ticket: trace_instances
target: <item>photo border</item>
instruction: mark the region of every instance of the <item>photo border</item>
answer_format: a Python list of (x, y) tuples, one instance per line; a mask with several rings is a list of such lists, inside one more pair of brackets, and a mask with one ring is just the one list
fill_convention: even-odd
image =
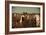
[[(5, 1), (5, 34), (13, 34), (24, 33), (31, 33), (40, 32), (44, 32), (45, 30), (45, 4), (44, 3), (32, 2), (28, 2), (16, 1)], [(34, 5), (43, 5), (43, 30), (36, 30), (30, 31), (32, 30), (27, 31), (23, 31), (13, 32), (9, 32), (9, 5), (10, 3), (13, 4), (11, 3), (16, 4), (23, 4)]]
[[(43, 16), (42, 17), (43, 13), (42, 15), (43, 11), (41, 10), (43, 10), (43, 6), (41, 5), (29, 5), (17, 4), (9, 4), (9, 14), (10, 12), (9, 17), (9, 21), (10, 19), (9, 23), (10, 27), (9, 25), (9, 31), (13, 32), (14, 31), (21, 31), (32, 30), (40, 30), (41, 29), (42, 31), (43, 27), (43, 18), (42, 20)], [(38, 27), (32, 28), (34, 27), (30, 28), (12, 28), (12, 17), (11, 19), (12, 15), (12, 7), (14, 6), (25, 7), (39, 7), (40, 9), (40, 27)]]

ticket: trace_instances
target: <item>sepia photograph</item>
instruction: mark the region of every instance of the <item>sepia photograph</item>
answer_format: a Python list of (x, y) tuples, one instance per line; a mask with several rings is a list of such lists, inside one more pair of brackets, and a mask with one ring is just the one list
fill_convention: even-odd
[(22, 28), (35, 27), (40, 27), (40, 8), (38, 7), (19, 7), (13, 6), (12, 9), (12, 28)]

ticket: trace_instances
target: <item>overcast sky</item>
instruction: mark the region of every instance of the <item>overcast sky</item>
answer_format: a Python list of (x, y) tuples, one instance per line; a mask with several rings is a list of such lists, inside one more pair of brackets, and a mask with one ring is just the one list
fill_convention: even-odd
[(21, 13), (25, 12), (30, 13), (40, 13), (40, 8), (36, 7), (12, 7), (12, 13)]

